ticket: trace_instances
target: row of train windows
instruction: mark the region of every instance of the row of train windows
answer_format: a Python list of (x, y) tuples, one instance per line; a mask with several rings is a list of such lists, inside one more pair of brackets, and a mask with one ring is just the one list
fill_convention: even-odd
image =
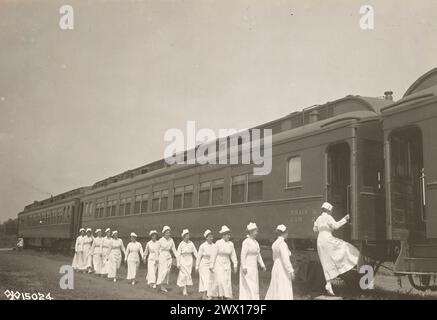
[[(154, 212), (165, 211), (169, 209), (169, 194), (168, 190), (160, 190), (152, 193), (151, 200), (149, 194), (137, 195), (133, 198), (130, 197), (119, 200), (115, 200), (103, 202), (99, 202), (95, 205), (94, 214), (94, 218), (100, 218), (125, 215), (146, 213), (149, 211)], [(246, 175), (232, 176), (231, 185), (231, 203), (239, 203), (257, 201), (263, 200), (263, 184), (262, 180), (255, 180)], [(198, 192), (199, 200), (199, 207), (215, 206), (224, 204), (224, 178), (200, 183)], [(191, 208), (194, 206), (194, 184), (174, 188), (173, 193), (173, 210)], [(93, 203), (88, 201), (85, 205), (85, 215), (91, 216), (93, 212)], [(132, 207), (132, 199), (134, 201)]]
[(66, 223), (70, 221), (72, 207), (68, 206), (64, 207), (37, 214), (32, 214), (22, 218), (21, 223), (29, 227), (33, 226), (42, 225), (52, 225)]

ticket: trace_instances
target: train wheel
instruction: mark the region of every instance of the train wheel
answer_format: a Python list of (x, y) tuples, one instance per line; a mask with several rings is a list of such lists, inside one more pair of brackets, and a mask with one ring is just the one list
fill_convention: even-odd
[[(415, 274), (409, 274), (408, 277), (410, 283), (412, 287), (420, 291), (427, 291), (425, 290), (437, 291), (436, 278), (437, 277), (426, 274), (421, 275)], [(434, 278), (432, 282), (431, 279)]]

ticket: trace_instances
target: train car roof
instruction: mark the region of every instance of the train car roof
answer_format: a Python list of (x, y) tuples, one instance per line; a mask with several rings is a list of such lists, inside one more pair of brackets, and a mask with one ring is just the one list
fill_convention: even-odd
[[(343, 112), (328, 118), (310, 123), (275, 134), (272, 139), (274, 144), (288, 140), (301, 137), (322, 130), (331, 125), (342, 123), (350, 123), (350, 121), (359, 121), (377, 119), (380, 113), (381, 108), (392, 103), (391, 101), (380, 98), (354, 96), (350, 95), (332, 102), (329, 102), (325, 105), (338, 105), (353, 101), (360, 104), (363, 108), (357, 111)], [(85, 194), (94, 194), (104, 190), (115, 188), (131, 183), (139, 182), (145, 179), (149, 179), (163, 175), (168, 174), (182, 170), (186, 170), (198, 166), (197, 164), (176, 164), (170, 166), (166, 164), (164, 159), (153, 162), (156, 163), (162, 163), (162, 167), (142, 174), (131, 175), (121, 179), (121, 175), (131, 172), (139, 168), (125, 172), (125, 173), (102, 180), (95, 184)], [(267, 126), (278, 121), (277, 120), (267, 123)], [(287, 116), (280, 119), (289, 119)], [(263, 125), (257, 127), (263, 129)], [(148, 167), (146, 165), (138, 168)], [(216, 167), (219, 165), (213, 165)]]
[(42, 208), (47, 207), (50, 205), (52, 205), (68, 200), (74, 199), (84, 194), (85, 190), (90, 187), (81, 187), (50, 197), (39, 201), (35, 201), (31, 204), (25, 206), (23, 211), (19, 213), (19, 214), (38, 209)]
[(413, 94), (417, 92), (419, 92), (437, 85), (437, 67), (436, 67), (425, 73), (425, 74), (421, 76), (408, 88), (403, 97), (404, 98)]
[(391, 113), (412, 105), (413, 104), (437, 98), (437, 84), (430, 87), (428, 87), (419, 91), (414, 91), (407, 96), (405, 96), (401, 99), (390, 105), (383, 108), (381, 111), (382, 116), (386, 116)]

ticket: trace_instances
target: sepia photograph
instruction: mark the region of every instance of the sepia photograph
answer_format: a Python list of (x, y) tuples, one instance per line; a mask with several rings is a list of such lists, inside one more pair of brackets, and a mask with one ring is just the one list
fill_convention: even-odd
[(437, 300), (437, 24), (437, 0), (0, 0), (0, 301), (0, 306), (10, 300), (127, 300), (166, 301), (158, 313), (170, 317), (210, 318), (223, 315), (260, 317), (292, 307), (295, 300), (379, 300)]

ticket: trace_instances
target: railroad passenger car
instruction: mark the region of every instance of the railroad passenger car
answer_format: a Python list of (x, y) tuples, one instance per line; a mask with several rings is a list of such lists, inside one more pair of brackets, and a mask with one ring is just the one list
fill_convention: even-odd
[(18, 236), (24, 238), (24, 247), (34, 247), (45, 248), (64, 252), (68, 252), (72, 245), (73, 239), (75, 239), (81, 224), (81, 203), (80, 199), (84, 192), (85, 188), (78, 188), (41, 201), (37, 201), (25, 207), (23, 211), (18, 214)]
[(81, 199), (84, 210), (82, 223), (84, 227), (117, 229), (121, 237), (127, 237), (131, 231), (145, 237), (151, 229), (159, 230), (165, 225), (172, 226), (176, 238), (184, 228), (189, 228), (194, 237), (200, 238), (206, 228), (217, 230), (224, 224), (232, 230), (234, 239), (238, 242), (245, 238), (245, 226), (250, 222), (256, 222), (260, 229), (260, 242), (272, 243), (275, 228), (278, 224), (285, 223), (289, 230), (291, 243), (301, 266), (301, 279), (308, 276), (308, 267), (318, 260), (312, 227), (314, 219), (319, 215), (321, 203), (327, 199), (335, 205), (335, 216), (337, 220), (349, 212), (352, 223), (337, 235), (352, 242), (370, 254), (378, 254), (376, 243), (385, 241), (385, 208), (382, 186), (383, 156), (382, 131), (380, 119), (380, 108), (390, 104), (391, 100), (349, 96), (324, 105), (316, 106), (260, 126), (273, 131), (272, 172), (264, 176), (253, 176), (253, 165), (179, 165), (167, 166), (164, 160), (153, 163), (153, 168), (145, 166), (99, 182), (86, 191)]
[(436, 276), (437, 270), (437, 146), (436, 138), (437, 128), (437, 67), (424, 75), (411, 85), (401, 100), (382, 109), (382, 117), (384, 134), (386, 183), (387, 240), (400, 242), (400, 254), (395, 265), (395, 273), (402, 275), (408, 275), (411, 283), (421, 290), (431, 289), (437, 290)]

